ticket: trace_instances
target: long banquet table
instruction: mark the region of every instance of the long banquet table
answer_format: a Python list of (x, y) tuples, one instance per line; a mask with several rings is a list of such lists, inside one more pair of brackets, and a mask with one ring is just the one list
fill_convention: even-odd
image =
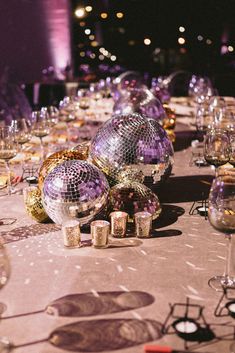
[[(222, 294), (211, 289), (208, 285), (208, 279), (214, 275), (223, 273), (226, 253), (226, 242), (223, 235), (214, 230), (206, 218), (196, 213), (190, 216), (189, 212), (194, 202), (196, 206), (200, 205), (200, 200), (207, 197), (214, 171), (209, 167), (190, 166), (191, 152), (191, 139), (195, 137), (192, 129), (180, 118), (176, 128), (175, 161), (171, 177), (162, 185), (153, 187), (159, 196), (162, 206), (162, 213), (154, 225), (151, 238), (147, 239), (127, 238), (123, 240), (111, 239), (111, 246), (106, 249), (96, 249), (89, 247), (74, 249), (64, 249), (61, 228), (53, 224), (36, 224), (25, 212), (22, 195), (1, 196), (0, 209), (1, 217), (13, 217), (17, 219), (14, 224), (6, 226), (2, 225), (0, 230), (8, 253), (11, 265), (11, 275), (7, 284), (0, 292), (0, 300), (6, 307), (0, 322), (0, 335), (9, 338), (18, 353), (48, 353), (73, 351), (82, 352), (112, 352), (139, 353), (144, 351), (144, 344), (154, 344), (172, 347), (176, 350), (186, 349), (204, 352), (230, 352), (229, 347), (233, 343), (235, 323), (231, 315), (216, 317), (214, 313)], [(176, 320), (183, 317), (194, 318), (200, 327), (200, 332), (196, 335), (177, 335), (173, 325)], [(51, 305), (58, 298), (64, 298)]]

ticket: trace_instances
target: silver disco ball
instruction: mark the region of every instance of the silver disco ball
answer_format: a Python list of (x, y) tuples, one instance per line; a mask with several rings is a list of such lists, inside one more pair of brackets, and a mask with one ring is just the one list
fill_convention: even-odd
[(116, 102), (113, 107), (113, 112), (116, 114), (122, 114), (139, 113), (145, 115), (149, 118), (151, 118), (161, 121), (165, 118), (166, 114), (161, 102), (157, 99), (149, 89), (145, 88), (132, 88), (127, 91), (121, 91), (119, 99)]
[(109, 185), (103, 173), (95, 166), (86, 161), (78, 160), (71, 160), (63, 163), (54, 168), (46, 177), (44, 182), (42, 199), (43, 205), (48, 215), (55, 223), (60, 224), (71, 218), (72, 213), (76, 212), (76, 216), (79, 220), (81, 225), (87, 224), (94, 219), (97, 215), (103, 211), (107, 204), (109, 191)]
[(120, 176), (123, 175), (129, 175), (129, 180), (132, 180), (132, 171), (134, 176), (139, 173), (143, 175), (143, 180), (146, 177), (151, 177), (154, 183), (159, 181), (170, 174), (173, 162), (173, 146), (165, 131), (156, 120), (150, 119), (139, 114), (123, 114), (114, 116), (105, 123), (98, 131), (91, 143), (90, 152), (90, 158), (94, 164), (98, 166), (108, 177), (111, 183), (121, 182)]

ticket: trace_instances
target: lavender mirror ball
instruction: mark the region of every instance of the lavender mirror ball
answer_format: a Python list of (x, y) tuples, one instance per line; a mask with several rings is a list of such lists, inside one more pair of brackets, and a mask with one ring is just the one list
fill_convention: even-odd
[(77, 207), (77, 218), (82, 226), (91, 222), (99, 213), (103, 211), (107, 204), (109, 191), (109, 185), (103, 173), (95, 166), (86, 161), (78, 160), (71, 160), (63, 163), (54, 168), (46, 177), (44, 183), (42, 197), (43, 205), (48, 215), (55, 223), (60, 224), (71, 218), (71, 208)]
[(112, 184), (120, 182), (119, 175), (127, 170), (133, 169), (135, 175), (138, 170), (142, 172), (144, 177), (151, 177), (154, 183), (158, 182), (168, 176), (171, 171), (173, 163), (173, 157), (174, 153), (172, 144), (168, 137), (166, 132), (156, 120), (147, 118), (148, 117), (136, 113), (132, 114), (125, 114), (115, 115), (104, 124), (98, 131), (91, 143), (90, 152), (90, 160), (104, 172)]

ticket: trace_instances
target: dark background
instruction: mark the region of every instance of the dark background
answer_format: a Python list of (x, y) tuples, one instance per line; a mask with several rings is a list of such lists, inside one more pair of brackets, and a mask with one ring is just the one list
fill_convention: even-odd
[[(100, 45), (104, 47), (118, 58), (113, 64), (109, 59), (102, 60), (102, 64), (113, 65), (118, 64), (126, 68), (143, 72), (149, 72), (152, 76), (165, 75), (180, 69), (199, 74), (206, 74), (218, 80), (220, 76), (235, 75), (235, 51), (221, 55), (221, 49), (223, 45), (235, 47), (235, 0), (134, 0), (86, 1), (72, 0), (72, 12), (78, 7), (90, 5), (94, 8), (84, 19), (78, 19), (72, 14), (72, 36), (74, 68), (76, 74), (80, 64), (88, 64), (95, 67), (101, 63), (98, 58)], [(91, 48), (88, 36), (84, 34), (84, 28), (90, 28), (92, 32), (98, 34), (102, 40), (98, 47)], [(151, 45), (147, 46), (143, 43), (144, 38), (151, 38)], [(184, 37), (186, 41), (184, 45), (179, 45), (178, 37)], [(123, 12), (124, 16), (121, 20), (116, 17), (116, 12)], [(105, 11), (108, 15), (107, 19), (101, 19), (100, 14)], [(179, 33), (179, 26), (185, 27), (185, 33)], [(90, 49), (97, 57), (90, 59)], [(85, 57), (80, 57), (80, 51), (85, 51)], [(202, 36), (204, 40), (198, 41), (198, 35)]]

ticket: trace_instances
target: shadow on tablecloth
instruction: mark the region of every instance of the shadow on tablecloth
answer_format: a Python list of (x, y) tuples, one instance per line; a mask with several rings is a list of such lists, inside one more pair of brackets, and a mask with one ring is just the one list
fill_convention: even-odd
[(207, 199), (208, 197), (213, 177), (212, 175), (195, 175), (191, 176), (182, 176), (176, 177), (172, 176), (165, 182), (160, 185), (158, 184), (152, 186), (151, 188), (158, 196), (161, 203), (175, 203), (188, 202), (199, 201)]
[(55, 224), (45, 224), (39, 223), (41, 224), (34, 224), (27, 226), (18, 227), (8, 231), (4, 231), (0, 232), (0, 236), (3, 240), (4, 243), (9, 243), (21, 240), (26, 238), (44, 234), (57, 231), (61, 229), (61, 227)]

